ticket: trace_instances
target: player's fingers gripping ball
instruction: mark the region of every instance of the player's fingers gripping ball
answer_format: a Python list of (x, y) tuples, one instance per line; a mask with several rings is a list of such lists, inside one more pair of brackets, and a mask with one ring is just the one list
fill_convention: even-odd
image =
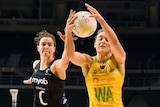
[(87, 11), (80, 11), (76, 13), (77, 17), (77, 18), (74, 23), (75, 27), (73, 29), (73, 33), (77, 36), (81, 38), (85, 38), (90, 36), (96, 31), (97, 27), (97, 22), (95, 18), (94, 17), (90, 17), (91, 13)]

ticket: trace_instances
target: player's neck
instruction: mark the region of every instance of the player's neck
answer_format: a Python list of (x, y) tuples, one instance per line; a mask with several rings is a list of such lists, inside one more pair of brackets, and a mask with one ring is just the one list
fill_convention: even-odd
[(100, 64), (105, 64), (108, 59), (111, 59), (109, 58), (113, 55), (110, 53), (106, 54), (108, 55), (97, 54), (97, 59)]
[(41, 69), (43, 70), (44, 69), (49, 66), (54, 59), (55, 58), (51, 58), (49, 59), (41, 59), (40, 68)]

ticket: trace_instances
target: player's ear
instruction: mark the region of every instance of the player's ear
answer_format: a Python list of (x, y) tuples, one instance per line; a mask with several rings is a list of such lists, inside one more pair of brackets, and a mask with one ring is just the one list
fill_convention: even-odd
[(39, 46), (37, 44), (37, 50), (39, 53)]

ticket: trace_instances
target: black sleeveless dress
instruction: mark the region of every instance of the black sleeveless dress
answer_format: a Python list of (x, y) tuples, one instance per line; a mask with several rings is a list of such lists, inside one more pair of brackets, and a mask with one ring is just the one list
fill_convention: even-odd
[[(41, 70), (39, 69), (40, 67), (40, 61), (36, 66), (33, 72), (32, 77), (32, 84), (34, 91), (34, 102), (33, 107), (68, 107), (67, 100), (65, 94), (65, 80), (62, 80), (53, 74), (50, 69), (50, 64), (45, 70)], [(51, 65), (53, 63), (52, 61)]]

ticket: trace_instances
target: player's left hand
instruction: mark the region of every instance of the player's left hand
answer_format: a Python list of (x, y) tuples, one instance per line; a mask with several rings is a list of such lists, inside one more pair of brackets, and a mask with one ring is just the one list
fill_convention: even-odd
[[(63, 35), (59, 30), (57, 33), (62, 40), (65, 41), (65, 35)], [(77, 40), (79, 38), (75, 36), (74, 35), (74, 40)]]

